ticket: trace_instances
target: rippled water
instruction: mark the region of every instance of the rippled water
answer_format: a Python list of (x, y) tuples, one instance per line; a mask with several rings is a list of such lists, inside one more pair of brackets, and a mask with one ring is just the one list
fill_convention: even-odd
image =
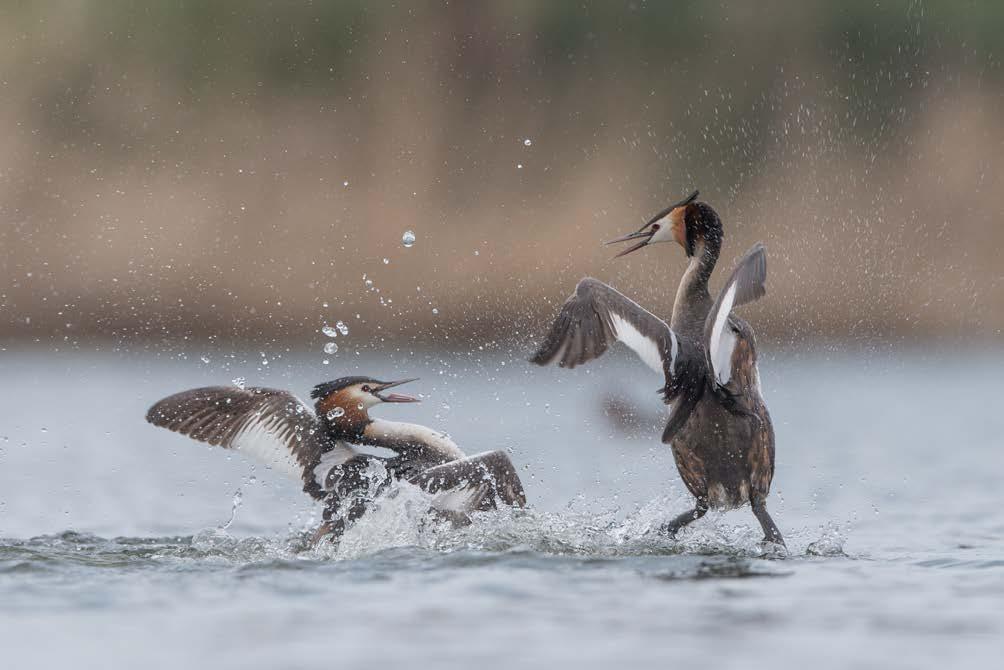
[[(688, 504), (667, 449), (658, 444), (658, 379), (618, 358), (583, 371), (538, 370), (517, 361), (402, 352), (390, 360), (351, 356), (324, 366), (314, 356), (278, 358), (260, 370), (258, 357), (206, 365), (197, 353), (179, 357), (1, 352), (3, 420), (0, 436), (0, 667), (376, 667), (395, 661), (439, 667), (660, 667), (697, 662), (729, 667), (929, 667), (998, 661), (1004, 624), (1003, 416), (995, 406), (1004, 365), (1000, 352), (964, 355), (767, 354), (761, 369), (778, 436), (778, 467), (770, 507), (790, 546), (791, 556), (762, 555), (757, 525), (748, 511), (711, 514), (674, 542), (649, 531)], [(317, 381), (356, 372), (388, 377), (421, 375), (413, 390), (429, 395), (421, 406), (385, 407), (382, 416), (419, 421), (448, 430), (469, 452), (506, 447), (521, 467), (533, 509), (481, 515), (468, 529), (450, 529), (424, 518), (420, 493), (406, 488), (362, 520), (339, 547), (308, 548), (304, 537), (320, 511), (283, 479), (229, 454), (153, 428), (141, 420), (146, 406), (167, 392), (238, 377), (303, 393)], [(641, 411), (635, 423), (605, 416), (612, 396)]]

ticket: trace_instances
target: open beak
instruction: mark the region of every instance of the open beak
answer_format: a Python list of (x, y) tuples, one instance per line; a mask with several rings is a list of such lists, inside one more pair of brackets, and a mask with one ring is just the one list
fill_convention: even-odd
[(419, 402), (419, 399), (411, 396), (395, 393), (389, 393), (383, 396), (382, 392), (388, 389), (402, 385), (417, 380), (417, 378), (411, 378), (398, 381), (388, 382), (382, 384), (374, 390), (374, 394), (383, 402), (392, 403), (404, 403)]
[(634, 233), (629, 234), (609, 241), (604, 244), (608, 245), (633, 240), (640, 239), (640, 242), (616, 254), (614, 258), (618, 258), (633, 252), (647, 246), (654, 233), (646, 224), (646, 228)]

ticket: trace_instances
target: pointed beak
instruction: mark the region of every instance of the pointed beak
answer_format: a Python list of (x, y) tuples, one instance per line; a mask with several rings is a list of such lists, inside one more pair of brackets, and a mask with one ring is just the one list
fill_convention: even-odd
[(624, 256), (648, 245), (650, 240), (655, 233), (646, 227), (645, 229), (609, 241), (604, 244), (608, 245), (638, 239), (640, 239), (640, 242), (616, 254), (613, 258), (618, 258)]
[(417, 380), (417, 378), (413, 378), (396, 381), (383, 383), (374, 390), (374, 394), (383, 402), (392, 403), (402, 403), (421, 402), (418, 398), (402, 394), (394, 393), (389, 393), (383, 396), (382, 392), (388, 389), (402, 385)]

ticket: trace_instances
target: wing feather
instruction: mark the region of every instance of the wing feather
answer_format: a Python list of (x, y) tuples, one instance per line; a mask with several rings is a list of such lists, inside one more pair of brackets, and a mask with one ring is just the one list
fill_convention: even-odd
[(736, 334), (730, 323), (731, 312), (736, 307), (756, 300), (766, 294), (766, 253), (762, 243), (757, 243), (740, 260), (705, 319), (705, 347), (709, 368), (718, 384), (724, 385), (729, 383), (732, 373), (732, 357), (736, 342)]
[(541, 365), (557, 362), (559, 366), (572, 368), (598, 358), (615, 342), (621, 342), (633, 350), (643, 362), (656, 371), (670, 376), (679, 347), (674, 345), (676, 337), (666, 323), (611, 287), (593, 278), (585, 278), (579, 282), (573, 295), (565, 302), (540, 348), (531, 358), (531, 362)]
[(503, 451), (492, 451), (461, 459), (429, 468), (409, 480), (429, 492), (437, 494), (437, 504), (459, 511), (473, 511), (477, 509), (490, 509), (494, 507), (496, 498), (506, 505), (523, 507), (526, 503), (525, 493), (519, 476), (509, 457)]
[(274, 469), (302, 482), (306, 491), (315, 497), (323, 497), (323, 481), (316, 481), (327, 473), (314, 472), (322, 461), (329, 468), (346, 460), (356, 453), (351, 447), (329, 438), (312, 410), (293, 395), (285, 391), (265, 388), (203, 387), (174, 394), (155, 403), (147, 412), (146, 419), (150, 423), (216, 446), (239, 451)]

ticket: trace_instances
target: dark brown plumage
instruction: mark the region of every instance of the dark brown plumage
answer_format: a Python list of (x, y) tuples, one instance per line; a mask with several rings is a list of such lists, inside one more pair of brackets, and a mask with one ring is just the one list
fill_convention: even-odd
[[(498, 451), (467, 457), (448, 437), (426, 427), (371, 418), (367, 408), (378, 403), (415, 402), (410, 396), (383, 392), (408, 381), (384, 382), (364, 377), (348, 377), (314, 387), (315, 408), (311, 408), (286, 391), (265, 388), (205, 387), (170, 395), (154, 404), (145, 415), (150, 423), (223, 448), (241, 451), (278, 471), (299, 479), (305, 492), (325, 504), (324, 523), (319, 533), (338, 536), (347, 524), (362, 515), (374, 498), (396, 479), (407, 480), (436, 495), (432, 504), (460, 520), (465, 512), (493, 508), (497, 502), (524, 507), (526, 500), (520, 480), (507, 455)], [(359, 452), (352, 444), (383, 447), (396, 453), (391, 458)]]
[(768, 541), (784, 543), (765, 507), (774, 469), (774, 437), (770, 417), (760, 392), (754, 335), (751, 327), (732, 313), (733, 309), (765, 295), (766, 253), (759, 243), (743, 256), (713, 303), (706, 285), (717, 261), (723, 238), (720, 220), (709, 204), (695, 201), (696, 194), (656, 216), (639, 231), (613, 241), (642, 240), (620, 256), (655, 243), (676, 241), (684, 248), (691, 261), (678, 290), (672, 321), (669, 325), (600, 281), (589, 278), (582, 280), (563, 307), (531, 362), (543, 365), (553, 362), (570, 368), (598, 357), (616, 340), (627, 344), (651, 367), (664, 375), (663, 396), (673, 407), (663, 434), (663, 442), (670, 443), (681, 478), (697, 501), (694, 510), (680, 515), (664, 527), (671, 535), (713, 507), (731, 508), (750, 503)]

